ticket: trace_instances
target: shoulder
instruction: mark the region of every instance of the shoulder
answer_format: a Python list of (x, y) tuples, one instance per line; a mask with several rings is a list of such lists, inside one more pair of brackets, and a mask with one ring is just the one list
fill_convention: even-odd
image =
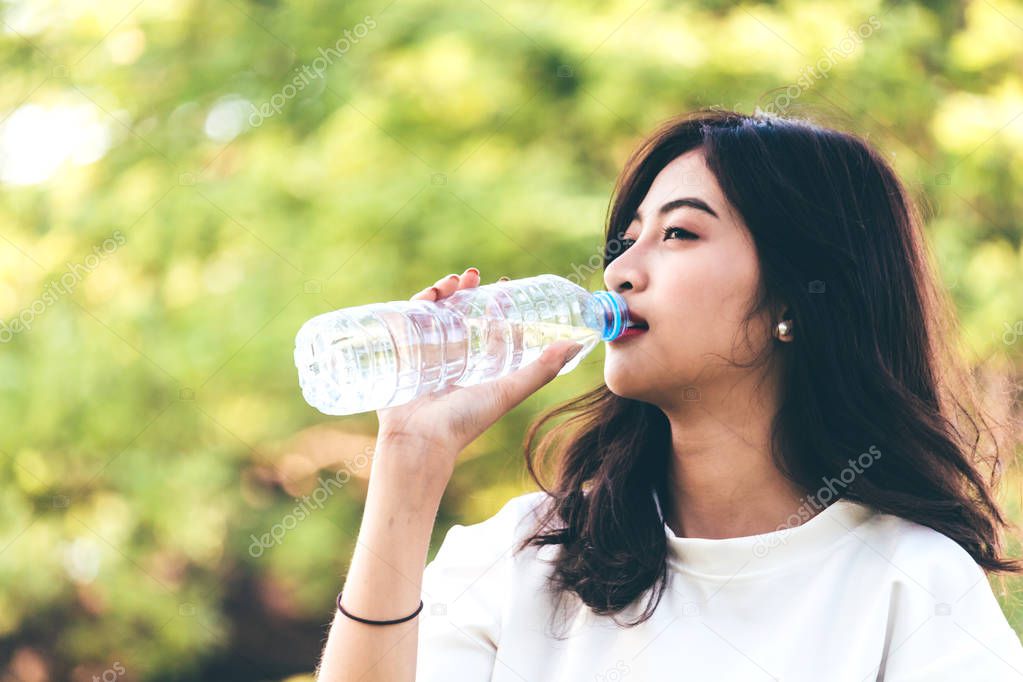
[(893, 514), (877, 512), (856, 530), (870, 552), (874, 552), (886, 563), (893, 574), (893, 580), (917, 585), (937, 598), (943, 595), (954, 594), (957, 599), (966, 590), (987, 579), (983, 569), (959, 543), (937, 530)]
[(434, 559), (427, 568), (436, 571), (448, 568), (463, 571), (484, 570), (488, 573), (493, 573), (492, 568), (504, 559), (511, 558), (520, 542), (532, 533), (546, 503), (552, 499), (545, 491), (536, 491), (516, 496), (506, 501), (498, 511), (486, 519), (470, 524), (455, 524), (448, 529)]
[(864, 544), (862, 555), (870, 558), (880, 574), (876, 576), (885, 596), (887, 617), (884, 663), (886, 680), (970, 680), (985, 681), (1003, 680), (1012, 672), (1023, 673), (1023, 647), (1004, 614), (984, 570), (964, 548), (951, 538), (932, 528), (894, 515), (879, 512), (855, 530)]
[[(455, 524), (447, 531), (434, 559), (425, 566), (422, 585), (425, 616), (420, 623), (420, 650), (431, 648), (448, 650), (466, 636), (489, 647), (495, 646), (499, 636), (502, 611), (508, 606), (506, 597), (515, 581), (512, 559), (519, 544), (534, 527), (532, 522), (549, 496), (541, 490), (511, 498), (493, 516), (472, 524)], [(474, 644), (470, 648), (475, 650), (480, 648)]]
[(470, 524), (454, 524), (447, 532), (441, 547), (438, 551), (438, 557), (442, 551), (452, 551), (462, 548), (473, 548), (477, 553), (509, 545), (514, 540), (521, 540), (532, 530), (534, 523), (546, 502), (551, 499), (544, 491), (535, 491), (513, 497), (504, 503), (498, 511), (486, 519)]
[(450, 530), (459, 529), (459, 533), (482, 535), (499, 532), (514, 535), (521, 535), (541, 511), (545, 504), (551, 500), (550, 496), (544, 491), (533, 491), (513, 497), (506, 501), (495, 514), (485, 519), (471, 524), (455, 524)]

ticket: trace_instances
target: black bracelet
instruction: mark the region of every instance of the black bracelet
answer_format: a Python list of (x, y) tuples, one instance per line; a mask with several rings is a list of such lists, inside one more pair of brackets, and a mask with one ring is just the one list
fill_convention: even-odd
[(339, 610), (347, 617), (360, 622), (373, 625), (386, 625), (395, 624), (407, 621), (413, 618), (420, 613), (424, 605), (422, 599), (416, 610), (411, 614), (401, 618), (390, 620), (372, 620), (359, 617), (352, 614), (345, 610), (341, 603), (341, 599), (342, 593), (338, 593), (337, 604)]

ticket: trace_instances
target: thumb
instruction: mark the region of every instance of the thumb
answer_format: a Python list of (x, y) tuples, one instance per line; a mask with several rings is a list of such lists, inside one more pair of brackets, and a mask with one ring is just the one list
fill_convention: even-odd
[[(552, 352), (555, 356), (557, 364), (556, 371), (560, 371), (562, 367), (574, 358), (583, 348), (583, 344), (572, 341), (567, 341), (564, 343), (559, 342), (544, 350), (548, 352)], [(555, 348), (557, 350), (551, 351), (551, 348)]]
[(541, 387), (555, 378), (564, 366), (582, 350), (583, 344), (569, 340), (561, 340), (546, 348), (536, 360), (520, 368), (514, 372), (498, 380), (500, 387), (498, 400), (503, 410), (510, 410)]
[[(583, 349), (583, 344), (569, 340), (563, 340), (553, 344), (544, 350), (534, 363), (528, 366), (537, 366), (533, 369), (542, 377), (547, 377), (546, 381), (553, 379), (563, 367), (575, 357)], [(546, 373), (552, 373), (549, 377)]]

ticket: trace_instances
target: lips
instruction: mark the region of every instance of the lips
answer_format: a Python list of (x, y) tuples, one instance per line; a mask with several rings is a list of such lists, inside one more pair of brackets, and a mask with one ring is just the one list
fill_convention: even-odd
[(616, 340), (610, 343), (615, 344), (633, 337), (643, 335), (649, 329), (649, 325), (645, 319), (634, 310), (630, 309), (627, 312), (629, 323)]
[(645, 319), (638, 314), (631, 310), (628, 312), (629, 320), (628, 328), (636, 327), (645, 329), (649, 328), (649, 326)]
[(615, 339), (609, 342), (612, 345), (617, 345), (633, 337), (645, 335), (647, 331), (647, 329), (643, 327), (628, 327)]

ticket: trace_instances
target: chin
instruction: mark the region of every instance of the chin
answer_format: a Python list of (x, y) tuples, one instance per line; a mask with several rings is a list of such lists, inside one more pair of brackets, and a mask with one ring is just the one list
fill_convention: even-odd
[(652, 405), (656, 407), (660, 407), (658, 394), (650, 391), (637, 390), (638, 386), (630, 389), (608, 385), (608, 389), (617, 397)]
[(616, 370), (605, 365), (604, 382), (608, 389), (617, 396), (637, 400), (650, 401), (651, 386), (642, 375), (636, 372), (631, 372), (622, 367)]

